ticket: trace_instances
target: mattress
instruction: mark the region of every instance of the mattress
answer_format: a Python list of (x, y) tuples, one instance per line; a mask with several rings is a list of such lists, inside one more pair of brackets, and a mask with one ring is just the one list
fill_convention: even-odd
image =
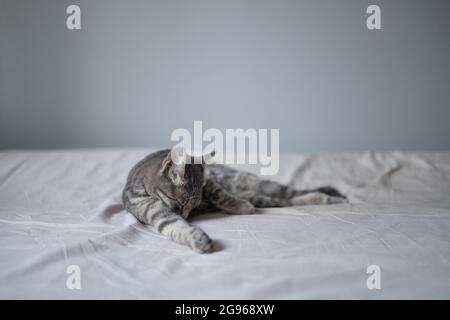
[[(379, 152), (321, 155), (283, 155), (280, 159), (280, 171), (271, 179), (299, 188), (310, 188), (327, 185), (336, 187), (348, 196), (350, 203), (342, 204), (260, 209), (256, 215), (229, 215), (218, 212), (197, 217), (191, 220), (208, 233), (215, 242), (215, 253), (202, 255), (162, 237), (151, 228), (140, 223), (120, 205), (120, 195), (130, 168), (151, 150), (107, 150), (20, 151), (8, 150), (0, 151), (0, 298), (7, 299), (338, 299), (375, 299), (450, 298), (450, 152), (425, 153)], [(67, 280), (74, 275), (71, 268), (76, 265), (79, 289), (70, 287)], [(258, 166), (238, 166), (243, 170), (258, 173)], [(375, 275), (379, 286), (370, 285)]]

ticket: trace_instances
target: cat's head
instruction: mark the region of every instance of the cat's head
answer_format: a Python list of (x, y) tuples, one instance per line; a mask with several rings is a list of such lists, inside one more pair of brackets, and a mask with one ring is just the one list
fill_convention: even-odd
[(176, 147), (170, 151), (161, 164), (160, 173), (160, 182), (157, 191), (160, 197), (170, 208), (187, 216), (191, 210), (199, 205), (202, 199), (202, 189), (205, 183), (204, 170), (205, 160), (211, 159), (214, 155), (214, 152), (210, 154), (200, 157), (194, 157), (187, 155), (182, 148)]

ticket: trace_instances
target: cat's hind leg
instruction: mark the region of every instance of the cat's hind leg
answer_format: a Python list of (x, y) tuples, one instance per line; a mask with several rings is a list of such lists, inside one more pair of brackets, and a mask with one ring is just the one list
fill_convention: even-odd
[(333, 196), (320, 192), (308, 192), (293, 197), (289, 200), (290, 204), (294, 206), (299, 205), (311, 205), (332, 204), (336, 204), (343, 203), (347, 202), (346, 198), (341, 197), (337, 196)]
[(271, 207), (282, 207), (299, 205), (322, 204), (334, 204), (347, 202), (347, 198), (336, 189), (328, 186), (314, 189), (297, 190), (289, 186), (285, 185), (269, 180), (261, 180), (256, 191), (247, 193), (252, 196), (247, 197), (246, 192), (242, 192), (243, 198), (247, 199), (258, 208)]
[(204, 193), (209, 201), (217, 208), (224, 211), (228, 213), (237, 214), (251, 214), (255, 212), (255, 208), (253, 204), (249, 201), (238, 197), (230, 193), (217, 183), (211, 180), (207, 180), (207, 182), (204, 188)]
[(240, 174), (237, 180), (237, 184), (233, 186), (233, 191), (241, 198), (248, 200), (257, 208), (276, 207), (282, 207), (299, 205), (320, 204), (332, 204), (346, 202), (346, 198), (339, 191), (332, 187), (322, 187), (314, 189), (297, 190), (288, 185), (284, 185), (268, 179), (261, 179), (260, 177), (246, 173)]
[(260, 194), (257, 194), (253, 196), (248, 200), (257, 208), (261, 208), (280, 207), (288, 206), (290, 205), (287, 200)]

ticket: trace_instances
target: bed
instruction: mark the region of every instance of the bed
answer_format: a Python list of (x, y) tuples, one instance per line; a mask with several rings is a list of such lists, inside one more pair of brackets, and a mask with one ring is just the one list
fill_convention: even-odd
[[(327, 185), (335, 186), (348, 196), (350, 203), (344, 204), (262, 209), (255, 215), (228, 215), (218, 212), (194, 218), (192, 222), (205, 230), (215, 241), (215, 252), (207, 255), (196, 254), (187, 248), (167, 240), (139, 222), (120, 205), (120, 195), (130, 168), (151, 150), (69, 150), (49, 151), (5, 150), (0, 152), (0, 298), (7, 299), (361, 299), (450, 299), (450, 152), (421, 153), (387, 152), (366, 152), (349, 154), (311, 155), (283, 155), (280, 160), (280, 171), (272, 179), (301, 189)], [(70, 266), (79, 266), (81, 289), (69, 289), (66, 282), (72, 275)], [(368, 266), (377, 266), (380, 289), (368, 289), (367, 280), (375, 275)], [(258, 167), (249, 166), (242, 169), (257, 173)]]

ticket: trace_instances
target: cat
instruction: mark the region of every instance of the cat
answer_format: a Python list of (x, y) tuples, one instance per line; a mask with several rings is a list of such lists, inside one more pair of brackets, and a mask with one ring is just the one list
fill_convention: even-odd
[(210, 253), (213, 249), (212, 241), (209, 236), (200, 228), (191, 224), (187, 221), (188, 217), (197, 214), (220, 210), (232, 214), (254, 214), (256, 208), (293, 206), (297, 205), (330, 204), (346, 202), (347, 198), (331, 186), (308, 190), (297, 190), (292, 188), (247, 172), (240, 171), (224, 165), (214, 164), (206, 164), (205, 159), (212, 159), (213, 153), (198, 159), (188, 156), (179, 148), (156, 151), (149, 155), (136, 164), (131, 170), (122, 193), (122, 201), (126, 210), (132, 214), (141, 222), (155, 227), (158, 232), (174, 241), (188, 246), (196, 252), (201, 253)]

